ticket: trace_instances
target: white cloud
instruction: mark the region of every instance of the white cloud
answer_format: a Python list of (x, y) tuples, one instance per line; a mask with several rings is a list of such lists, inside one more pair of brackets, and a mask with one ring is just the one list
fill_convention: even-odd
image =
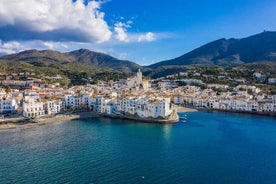
[(156, 40), (156, 36), (154, 33), (150, 32), (143, 34), (128, 33), (127, 29), (130, 28), (133, 23), (132, 19), (125, 22), (127, 23), (119, 22), (114, 25), (114, 32), (116, 33), (115, 35), (115, 39), (122, 42), (151, 42)]
[(34, 49), (34, 48), (40, 50), (64, 50), (68, 49), (68, 45), (72, 45), (72, 43), (66, 42), (57, 42), (45, 41), (37, 40), (18, 42), (19, 41), (2, 42), (0, 39), (0, 53), (3, 54), (11, 54), (23, 51), (25, 50)]
[[(92, 50), (101, 50), (101, 52), (109, 53), (110, 49), (114, 49), (121, 44), (125, 45), (125, 43), (130, 44), (140, 42), (149, 42), (160, 38), (160, 34), (151, 32), (143, 33), (131, 32), (134, 18), (128, 19), (120, 16), (117, 23), (109, 26), (104, 19), (105, 14), (101, 9), (101, 4), (108, 1), (100, 0), (96, 1), (94, 0), (84, 4), (84, 0), (77, 0), (74, 2), (70, 0), (0, 0), (0, 53), (10, 54), (30, 49), (46, 50), (44, 49), (57, 50), (63, 52), (74, 50), (81, 48), (88, 48)], [(122, 51), (118, 58), (127, 59), (128, 55)]]
[(95, 1), (90, 1), (86, 6), (82, 0), (77, 0), (76, 2), (72, 2), (72, 0), (29, 0), (25, 1), (19, 0), (2, 0), (0, 3), (0, 15), (1, 19), (0, 24), (0, 28), (6, 27), (8, 29), (20, 30), (21, 32), (30, 34), (28, 38), (30, 39), (32, 33), (45, 33), (40, 36), (49, 37), (53, 39), (55, 36), (62, 36), (62, 31), (65, 40), (74, 39), (90, 42), (101, 42), (108, 41), (111, 37), (112, 33), (104, 19), (104, 13), (100, 11), (101, 2)]
[(146, 42), (151, 42), (155, 40), (155, 34), (151, 33), (153, 32), (149, 32), (143, 35), (138, 36), (137, 41), (139, 42), (148, 41)]
[(121, 27), (115, 27), (114, 30), (116, 34), (115, 37), (117, 40), (124, 42), (128, 42), (129, 41), (127, 33), (125, 29)]
[(127, 21), (126, 23), (120, 22), (116, 23), (114, 26), (114, 30), (116, 34), (115, 37), (116, 40), (123, 42), (129, 42), (129, 36), (128, 38), (127, 28), (130, 28), (132, 23), (132, 21)]
[(12, 54), (23, 50), (26, 49), (25, 47), (20, 44), (20, 43), (16, 41), (12, 41), (7, 43), (5, 43), (0, 40), (0, 53), (7, 54)]

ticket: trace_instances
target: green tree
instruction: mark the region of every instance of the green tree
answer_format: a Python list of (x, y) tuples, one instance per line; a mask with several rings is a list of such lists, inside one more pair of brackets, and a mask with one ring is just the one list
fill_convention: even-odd
[(5, 91), (7, 94), (11, 92), (11, 88), (9, 86), (5, 86)]

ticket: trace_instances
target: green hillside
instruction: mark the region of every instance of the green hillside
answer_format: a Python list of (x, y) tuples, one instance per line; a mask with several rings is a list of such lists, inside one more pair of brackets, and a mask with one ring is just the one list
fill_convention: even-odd
[(90, 51), (86, 49), (80, 49), (72, 52), (64, 53), (48, 50), (41, 51), (35, 50), (29, 50), (25, 51), (15, 54), (7, 55), (0, 58), (0, 73), (8, 75), (15, 73), (30, 72), (34, 73), (38, 77), (42, 78), (46, 76), (52, 76), (59, 75), (66, 79), (71, 81), (71, 84), (82, 84), (82, 78), (96, 77), (100, 79), (98, 76), (102, 76), (103, 71), (109, 75), (116, 74), (115, 76), (127, 76), (127, 72), (128, 73), (136, 72), (141, 66), (130, 61), (120, 60), (105, 54), (96, 52)]

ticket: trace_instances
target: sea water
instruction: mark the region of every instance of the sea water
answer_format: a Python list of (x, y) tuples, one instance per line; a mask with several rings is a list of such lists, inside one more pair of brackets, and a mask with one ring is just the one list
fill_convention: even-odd
[(181, 113), (180, 115), (188, 120), (172, 124), (162, 124), (140, 123), (129, 121), (95, 118), (97, 119), (71, 121), (69, 122), (49, 124), (28, 129), (0, 130), (0, 183), (42, 183), (154, 183), (209, 183), (213, 184), (240, 183), (276, 183), (276, 119), (272, 117), (227, 113), (205, 112), (193, 112), (189, 113)]

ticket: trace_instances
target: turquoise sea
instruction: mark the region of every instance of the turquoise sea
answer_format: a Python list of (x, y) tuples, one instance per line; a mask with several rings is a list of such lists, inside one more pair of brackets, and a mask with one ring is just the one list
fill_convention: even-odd
[(209, 112), (193, 112), (179, 114), (187, 117), (187, 121), (170, 125), (142, 123), (135, 123), (130, 121), (103, 119), (80, 120), (63, 123), (55, 123), (28, 129), (0, 130), (0, 183), (40, 183), (133, 183), (202, 183), (219, 184), (236, 183), (264, 183), (276, 184), (276, 118), (251, 115)]

